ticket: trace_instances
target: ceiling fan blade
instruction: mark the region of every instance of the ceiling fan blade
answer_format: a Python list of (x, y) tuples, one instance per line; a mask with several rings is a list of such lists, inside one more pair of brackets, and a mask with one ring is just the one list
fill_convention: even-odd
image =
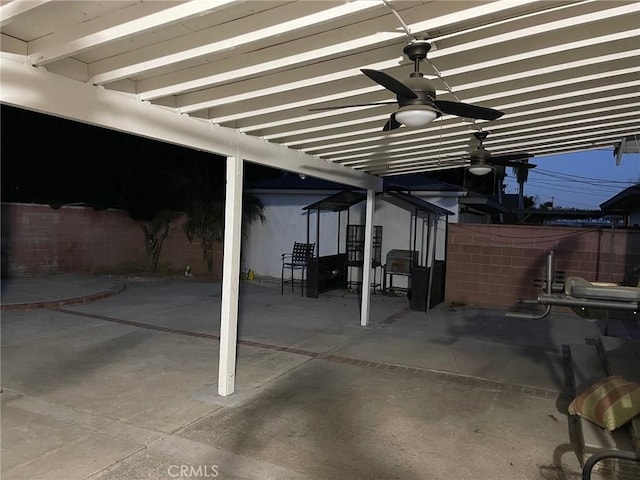
[(402, 124), (401, 124), (395, 120), (395, 114), (391, 114), (390, 118), (385, 124), (382, 131), (387, 131), (394, 130), (401, 127)]
[(506, 164), (511, 162), (525, 160), (532, 158), (534, 155), (529, 153), (523, 152), (518, 153), (496, 154), (491, 157), (491, 161), (494, 163)]
[(455, 115), (461, 117), (466, 117), (475, 119), (490, 120), (495, 120), (501, 117), (505, 113), (491, 108), (459, 102), (455, 102), (443, 100), (435, 100), (435, 106), (444, 113)]
[(397, 104), (397, 101), (387, 101), (383, 102), (379, 102), (359, 104), (344, 105), (329, 107), (322, 107), (309, 109), (308, 111), (322, 111), (338, 109), (342, 109), (356, 107), (370, 106), (383, 105)]
[(380, 85), (401, 97), (411, 99), (417, 99), (418, 95), (412, 90), (401, 82), (387, 74), (383, 72), (369, 69), (361, 69), (361, 72)]
[(513, 162), (509, 162), (505, 165), (508, 166), (512, 167), (515, 166), (520, 166), (528, 168), (533, 168), (537, 167), (537, 165), (532, 163), (516, 161), (511, 161)]

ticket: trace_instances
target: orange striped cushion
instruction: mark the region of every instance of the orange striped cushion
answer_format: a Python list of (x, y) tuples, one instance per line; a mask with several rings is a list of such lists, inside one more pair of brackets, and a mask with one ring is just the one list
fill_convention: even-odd
[(640, 384), (627, 381), (622, 376), (611, 376), (597, 381), (573, 400), (568, 408), (570, 414), (579, 415), (608, 430), (612, 431), (628, 422), (635, 416), (640, 414)]

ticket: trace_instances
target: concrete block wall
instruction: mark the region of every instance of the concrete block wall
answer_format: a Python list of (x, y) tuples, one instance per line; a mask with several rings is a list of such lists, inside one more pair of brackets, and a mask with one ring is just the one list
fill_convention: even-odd
[[(11, 277), (16, 277), (69, 272), (98, 273), (112, 273), (117, 274), (139, 272), (146, 270), (146, 256), (143, 233), (138, 222), (131, 219), (127, 212), (119, 210), (97, 211), (91, 208), (68, 206), (56, 210), (46, 205), (2, 203), (2, 252), (3, 270)], [(158, 265), (160, 271), (183, 272), (187, 264), (191, 265), (194, 274), (203, 274), (207, 272), (199, 242), (189, 243), (182, 229), (183, 217), (174, 222), (164, 243)], [(219, 243), (215, 248), (214, 275), (220, 276), (222, 271), (222, 247)]]
[(553, 249), (557, 271), (564, 271), (566, 275), (578, 275), (591, 280), (620, 282), (631, 267), (640, 265), (640, 230), (614, 230), (599, 228), (576, 228), (539, 226), (450, 224), (447, 249), (446, 301), (466, 304), (505, 307), (514, 306), (519, 298), (534, 298), (540, 293), (541, 287), (532, 285), (535, 279), (545, 279), (546, 254)]

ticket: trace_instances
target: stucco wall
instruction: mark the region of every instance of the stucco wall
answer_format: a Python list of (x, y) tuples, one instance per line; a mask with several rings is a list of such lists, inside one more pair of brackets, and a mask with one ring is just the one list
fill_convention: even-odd
[[(545, 274), (546, 256), (549, 250), (553, 250), (556, 261), (556, 270), (563, 271), (568, 275), (578, 275), (590, 280), (620, 282), (630, 268), (640, 264), (640, 232), (632, 230), (617, 230), (612, 234), (610, 229), (595, 229), (533, 226), (451, 224), (449, 230), (449, 240), (447, 258), (446, 301), (480, 305), (508, 307), (514, 305), (519, 298), (536, 298), (542, 289), (533, 285), (534, 279), (543, 279)], [(609, 254), (611, 245), (613, 254)]]
[[(91, 208), (79, 207), (63, 207), (57, 210), (45, 205), (23, 204), (2, 204), (2, 251), (8, 275), (14, 277), (66, 272), (111, 273), (127, 273), (143, 271), (146, 267), (146, 257), (143, 234), (138, 223), (132, 220), (126, 212), (119, 210), (97, 211)], [(182, 229), (183, 217), (172, 224), (158, 263), (159, 270), (182, 272), (189, 263), (194, 273), (207, 273), (199, 243), (189, 243)], [(214, 275), (221, 275), (222, 247), (218, 244), (215, 249)]]
[[(287, 193), (274, 194), (268, 193), (253, 193), (263, 201), (266, 219), (264, 223), (257, 222), (252, 224), (250, 228), (249, 237), (244, 241), (242, 251), (242, 267), (253, 270), (259, 276), (270, 276), (280, 278), (281, 266), (281, 254), (285, 252), (291, 252), (294, 242), (307, 242), (307, 214), (301, 209), (306, 205), (311, 204), (328, 196), (330, 192), (317, 194)], [(320, 219), (320, 255), (336, 254), (337, 242), (337, 215), (329, 212), (322, 212)], [(316, 213), (311, 215), (310, 228), (310, 242), (316, 242)]]

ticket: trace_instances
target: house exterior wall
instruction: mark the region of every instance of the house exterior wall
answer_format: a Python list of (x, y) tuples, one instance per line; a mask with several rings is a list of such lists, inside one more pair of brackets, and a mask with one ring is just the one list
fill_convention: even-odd
[[(291, 192), (277, 191), (251, 191), (264, 202), (266, 220), (263, 224), (255, 223), (251, 225), (249, 236), (243, 246), (242, 261), (244, 269), (252, 269), (257, 276), (280, 278), (281, 272), (281, 254), (291, 251), (294, 241), (307, 242), (307, 214), (301, 208), (323, 199), (336, 192), (307, 192), (301, 191)], [(411, 213), (387, 202), (378, 196), (375, 203), (374, 224), (383, 226), (383, 235), (382, 264), (391, 249), (409, 249), (413, 236)], [(320, 256), (329, 255), (345, 251), (347, 215), (344, 211), (340, 216), (340, 238), (338, 246), (338, 213), (330, 212), (321, 212), (320, 221)], [(415, 194), (420, 198), (457, 213), (457, 197), (437, 197)], [(366, 201), (350, 207), (349, 220), (352, 224), (364, 224)], [(439, 226), (437, 253), (437, 259), (444, 259), (446, 226), (442, 221)], [(310, 217), (310, 242), (316, 242), (317, 212), (313, 211)], [(419, 246), (422, 233), (422, 222), (418, 221), (417, 241)], [(424, 256), (426, 262), (426, 229), (425, 231)], [(404, 279), (399, 278), (394, 284), (400, 286)], [(452, 215), (449, 220), (456, 220), (457, 215)]]
[(536, 298), (542, 287), (532, 285), (535, 279), (545, 279), (546, 254), (553, 249), (557, 271), (564, 271), (566, 276), (577, 275), (593, 281), (620, 282), (632, 267), (640, 265), (640, 231), (603, 229), (510, 225), (484, 225), (450, 224), (449, 229), (449, 239), (447, 256), (446, 301), (488, 306), (509, 307), (515, 305), (518, 299)]
[[(281, 277), (281, 255), (292, 251), (294, 242), (307, 243), (307, 212), (302, 210), (303, 207), (323, 199), (333, 192), (326, 193), (263, 193), (251, 192), (262, 200), (266, 219), (264, 223), (255, 222), (251, 225), (248, 237), (244, 241), (241, 260), (243, 269), (250, 269), (260, 276)], [(319, 248), (321, 256), (337, 253), (337, 228), (338, 214), (331, 212), (321, 212)], [(309, 229), (309, 241), (316, 244), (317, 220), (317, 213), (313, 212), (310, 216)], [(346, 214), (342, 214), (344, 218), (342, 225), (346, 223)]]
[[(3, 271), (10, 277), (17, 277), (66, 272), (105, 273), (128, 273), (145, 270), (147, 265), (144, 236), (139, 224), (130, 218), (127, 212), (119, 210), (97, 211), (91, 208), (70, 206), (54, 209), (46, 205), (2, 203), (2, 251)], [(202, 274), (207, 272), (200, 245), (196, 240), (191, 245), (182, 230), (183, 217), (171, 224), (168, 237), (164, 242), (158, 265), (160, 271), (184, 272), (186, 265), (190, 263), (193, 273)], [(214, 248), (214, 275), (220, 276), (222, 271), (222, 244), (216, 244)]]

